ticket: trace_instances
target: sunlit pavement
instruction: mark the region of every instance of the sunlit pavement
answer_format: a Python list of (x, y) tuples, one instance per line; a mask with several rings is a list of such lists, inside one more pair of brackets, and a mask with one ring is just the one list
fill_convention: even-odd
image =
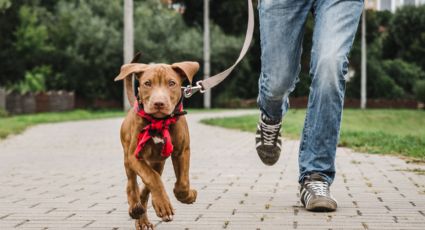
[[(254, 134), (203, 125), (198, 122), (201, 118), (239, 115), (256, 111), (225, 111), (227, 112), (195, 113), (188, 115), (191, 138), (192, 157), (191, 162), (191, 185), (198, 190), (198, 201), (192, 205), (181, 204), (174, 198), (172, 190), (175, 179), (170, 159), (167, 163), (163, 179), (175, 209), (174, 221), (167, 223), (160, 222), (149, 207), (150, 218), (158, 229), (344, 229), (425, 229), (425, 175), (414, 174), (413, 169), (425, 169), (425, 165), (410, 164), (396, 157), (355, 153), (348, 149), (339, 148), (337, 155), (337, 177), (331, 189), (339, 204), (338, 212), (331, 213), (311, 213), (304, 210), (300, 204), (297, 181), (298, 173), (297, 157), (298, 153), (298, 141), (284, 141), (282, 158), (272, 167), (262, 165), (254, 149)], [(21, 135), (11, 137), (0, 142), (0, 229), (134, 229), (134, 221), (128, 217), (125, 190), (126, 179), (122, 159), (123, 155), (118, 133), (121, 119), (94, 120), (41, 125), (29, 129)]]

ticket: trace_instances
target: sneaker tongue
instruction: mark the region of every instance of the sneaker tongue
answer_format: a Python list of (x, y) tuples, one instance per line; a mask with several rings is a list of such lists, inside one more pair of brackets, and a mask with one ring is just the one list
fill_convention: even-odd
[(262, 114), (261, 117), (262, 121), (266, 124), (269, 125), (275, 125), (279, 123), (279, 121), (275, 121), (269, 118), (264, 114)]

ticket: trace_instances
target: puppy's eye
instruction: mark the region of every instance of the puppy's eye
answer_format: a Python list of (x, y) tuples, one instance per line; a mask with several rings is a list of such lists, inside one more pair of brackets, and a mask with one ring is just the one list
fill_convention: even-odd
[(174, 87), (176, 84), (176, 82), (172, 80), (171, 79), (168, 83), (169, 87)]
[(152, 83), (150, 81), (146, 81), (143, 83), (145, 87), (151, 87), (152, 85)]

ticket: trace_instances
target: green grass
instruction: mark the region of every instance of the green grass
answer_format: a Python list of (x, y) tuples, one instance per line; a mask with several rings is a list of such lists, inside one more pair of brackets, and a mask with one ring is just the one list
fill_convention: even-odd
[[(380, 153), (401, 155), (421, 160), (425, 160), (425, 111), (413, 110), (397, 110), (383, 109), (363, 110), (346, 109), (344, 112), (340, 140), (340, 146), (350, 147), (358, 151), (373, 153)], [(240, 117), (213, 119), (202, 120), (205, 124), (215, 125), (252, 132), (256, 130), (256, 123), (258, 120), (258, 115), (249, 115)], [(305, 115), (305, 110), (301, 110), (291, 109), (284, 118), (283, 131), (284, 136), (292, 139), (299, 138), (301, 133)]]
[[(99, 111), (91, 110), (75, 110), (67, 112), (56, 112), (33, 114), (25, 115), (9, 116), (5, 116), (5, 113), (1, 114), (0, 112), (0, 139), (3, 139), (12, 134), (18, 134), (22, 132), (27, 128), (34, 125), (45, 123), (50, 123), (79, 120), (98, 119), (105, 118), (122, 117), (126, 116), (124, 112), (120, 110), (97, 110)], [(188, 109), (188, 113), (196, 113), (201, 112), (207, 110), (199, 109)], [(212, 109), (207, 111), (213, 112), (222, 111), (221, 109)]]
[(58, 122), (79, 120), (94, 119), (106, 118), (119, 117), (124, 116), (124, 112), (120, 110), (93, 111), (85, 110), (75, 110), (67, 112), (43, 113), (27, 115), (21, 115), (6, 117), (0, 117), (0, 139), (6, 138), (8, 135), (15, 134), (19, 134), (27, 128), (36, 124)]

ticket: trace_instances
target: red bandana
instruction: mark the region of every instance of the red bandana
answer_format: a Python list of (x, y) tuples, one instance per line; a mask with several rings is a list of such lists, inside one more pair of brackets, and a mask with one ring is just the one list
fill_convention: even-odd
[[(135, 112), (136, 110), (137, 115), (147, 120), (150, 123), (144, 127), (138, 136), (137, 147), (134, 154), (139, 160), (141, 157), (140, 153), (147, 141), (157, 135), (161, 137), (164, 142), (162, 152), (162, 157), (169, 157), (173, 151), (173, 147), (169, 130), (170, 125), (176, 123), (178, 119), (178, 116), (168, 116), (168, 118), (162, 119), (156, 119), (151, 116), (145, 112), (142, 107), (139, 110), (139, 106), (136, 101), (134, 106)], [(179, 113), (184, 109), (181, 103), (179, 107)]]

